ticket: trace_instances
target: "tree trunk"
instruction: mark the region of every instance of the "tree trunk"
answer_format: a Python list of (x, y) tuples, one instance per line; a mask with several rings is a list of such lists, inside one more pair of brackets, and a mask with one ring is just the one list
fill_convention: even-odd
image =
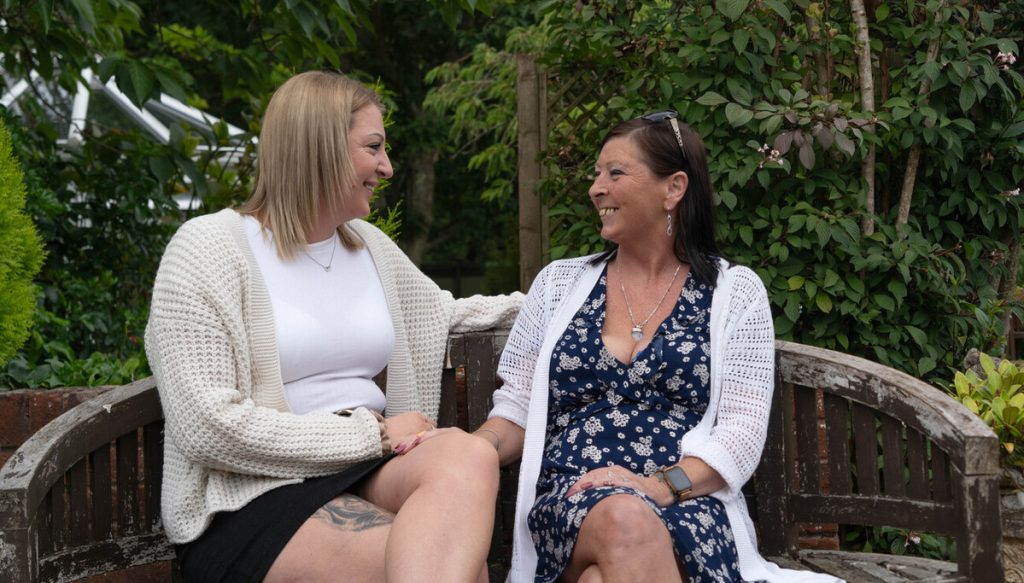
[[(869, 30), (866, 12), (863, 0), (851, 0), (851, 10), (857, 29), (858, 63), (860, 82), (860, 90), (863, 113), (873, 116), (875, 111), (874, 88)], [(865, 202), (865, 215), (862, 221), (862, 233), (866, 236), (873, 234), (875, 227), (873, 217), (875, 210), (875, 146), (872, 142), (862, 164), (862, 177), (866, 185)], [(873, 121), (864, 127), (864, 131), (874, 134), (874, 125)]]
[(410, 181), (406, 201), (405, 217), (403, 221), (403, 231), (407, 234), (406, 245), (406, 252), (415, 265), (420, 265), (429, 247), (428, 243), (433, 220), (433, 212), (436, 178), (434, 165), (438, 158), (439, 152), (435, 149), (414, 152), (408, 160)]
[[(906, 224), (909, 218), (910, 209), (922, 147), (920, 141), (915, 141), (909, 154), (901, 192), (896, 225), (900, 237), (904, 236), (898, 227)], [(929, 45), (926, 57), (926, 64), (936, 61), (942, 39), (941, 35), (933, 39)], [(931, 80), (928, 76), (924, 76), (919, 91), (919, 95), (924, 96), (923, 102), (928, 103), (928, 96), (930, 92)], [(946, 5), (944, 1), (936, 11), (934, 17), (934, 23), (938, 26), (942, 21)]]
[(1003, 322), (1002, 330), (1004, 338), (1008, 338), (1011, 331), (1012, 312), (1010, 308), (1017, 290), (1017, 276), (1019, 268), (1019, 262), (1021, 243), (1021, 228), (1010, 229), (1004, 240), (1008, 248), (1006, 263), (1005, 262), (1007, 272), (999, 287), (999, 295), (1005, 306), (1002, 318)]
[(816, 93), (824, 100), (830, 100), (830, 76), (828, 60), (826, 56), (826, 47), (821, 46), (823, 37), (821, 21), (816, 17), (809, 14), (806, 17), (806, 23), (810, 39), (812, 43), (819, 45), (813, 52), (813, 56), (815, 67), (815, 74), (816, 78), (814, 84)]

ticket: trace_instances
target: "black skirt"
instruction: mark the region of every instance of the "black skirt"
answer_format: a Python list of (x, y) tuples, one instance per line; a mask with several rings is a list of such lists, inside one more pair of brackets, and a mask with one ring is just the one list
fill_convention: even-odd
[(177, 547), (177, 554), (184, 579), (190, 583), (261, 583), (282, 550), (305, 521), (322, 506), (339, 495), (350, 490), (369, 474), (390, 459), (391, 455), (358, 463), (338, 473), (276, 488), (259, 496), (237, 511), (216, 514), (206, 531), (196, 540)]

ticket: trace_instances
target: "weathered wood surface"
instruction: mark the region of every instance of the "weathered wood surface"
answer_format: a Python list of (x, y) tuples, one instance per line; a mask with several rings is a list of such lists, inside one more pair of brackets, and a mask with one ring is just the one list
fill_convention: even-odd
[[(158, 513), (159, 480), (162, 463), (162, 413), (154, 381), (150, 378), (110, 391), (79, 405), (53, 421), (27, 440), (0, 471), (0, 581), (72, 581), (82, 577), (171, 558), (173, 554), (159, 526)], [(140, 499), (140, 487), (150, 494)]]
[[(753, 484), (751, 503), (761, 529), (761, 550), (787, 566), (807, 566), (846, 577), (850, 582), (941, 581), (1002, 581), (996, 440), (984, 424), (950, 398), (911, 377), (859, 358), (780, 341), (777, 346), (777, 386), (765, 452)], [(0, 471), (0, 582), (64, 581), (170, 558), (172, 553), (159, 527), (159, 479), (162, 461), (162, 415), (152, 378), (110, 391), (66, 413), (28, 440)], [(473, 429), (485, 420), (496, 383), (496, 368), (508, 331), (453, 335), (442, 382), (441, 424)], [(816, 522), (907, 527), (956, 537), (961, 559), (958, 565), (909, 557), (799, 550), (799, 524)], [(490, 560), (492, 577), (500, 581), (510, 561), (517, 469), (503, 470)]]

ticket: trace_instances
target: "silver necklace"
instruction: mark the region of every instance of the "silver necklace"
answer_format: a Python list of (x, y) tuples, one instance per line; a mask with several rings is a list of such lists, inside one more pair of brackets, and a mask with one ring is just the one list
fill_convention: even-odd
[(638, 324), (637, 323), (631, 308), (623, 283), (623, 279), (621, 275), (621, 269), (616, 261), (616, 272), (619, 279), (619, 286), (625, 302), (630, 320), (632, 324), (631, 336), (635, 342), (640, 342), (643, 337), (643, 328), (650, 320), (660, 307), (672, 288), (680, 270), (681, 264), (677, 266), (670, 284), (657, 304), (642, 323)]
[(330, 272), (334, 257), (337, 246), (337, 242), (332, 236), (332, 247), (331, 256), (329, 261), (326, 265), (321, 263), (318, 261), (304, 249), (303, 250), (304, 254), (312, 261), (322, 268), (326, 272)]

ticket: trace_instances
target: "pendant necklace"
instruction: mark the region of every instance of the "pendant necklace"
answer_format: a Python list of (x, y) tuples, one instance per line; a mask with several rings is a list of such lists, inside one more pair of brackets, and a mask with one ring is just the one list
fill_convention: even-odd
[(337, 242), (332, 236), (332, 248), (331, 255), (330, 259), (326, 265), (319, 262), (311, 255), (307, 252), (305, 248), (303, 249), (303, 253), (311, 260), (323, 269), (324, 272), (330, 272), (334, 257), (337, 246)]
[(637, 324), (627, 297), (620, 268), (616, 261), (616, 272), (619, 279), (619, 286), (625, 302), (630, 320), (632, 324), (631, 336), (635, 342), (640, 342), (643, 337), (643, 328), (658, 310), (672, 288), (680, 270), (681, 264), (677, 266), (670, 284), (657, 304), (642, 323)]

